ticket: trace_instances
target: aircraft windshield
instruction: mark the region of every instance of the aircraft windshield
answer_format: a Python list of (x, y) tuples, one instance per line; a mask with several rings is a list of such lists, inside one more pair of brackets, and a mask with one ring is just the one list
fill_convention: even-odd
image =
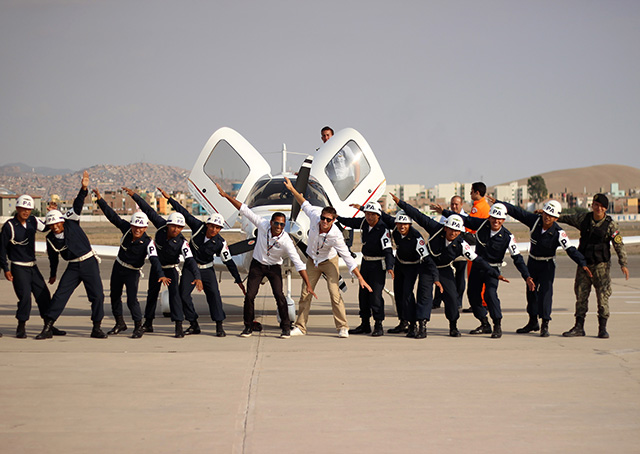
[(344, 201), (369, 173), (371, 168), (367, 160), (359, 146), (352, 140), (351, 140), (337, 152), (325, 168), (325, 173), (329, 178), (333, 184), (340, 199)]
[[(291, 205), (293, 202), (293, 195), (284, 187), (284, 180), (280, 178), (274, 179), (267, 178), (258, 181), (254, 186), (250, 192), (251, 196), (247, 199), (246, 203), (249, 208), (268, 205)], [(312, 205), (325, 207), (330, 205), (328, 198), (317, 181), (311, 177), (304, 196)], [(289, 179), (295, 187), (296, 178), (294, 177)]]

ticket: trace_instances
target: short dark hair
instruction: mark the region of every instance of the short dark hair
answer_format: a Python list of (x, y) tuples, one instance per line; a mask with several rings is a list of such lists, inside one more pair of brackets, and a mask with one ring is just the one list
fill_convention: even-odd
[(337, 216), (337, 212), (334, 207), (330, 206), (326, 206), (328, 207), (324, 207), (321, 213), (321, 214), (328, 215), (332, 215), (335, 219)]
[(486, 185), (482, 182), (476, 182), (472, 184), (471, 189), (472, 191), (481, 193), (479, 194), (484, 197), (486, 193)]
[(275, 219), (280, 217), (285, 218), (285, 223), (286, 221), (286, 217), (284, 213), (280, 212), (276, 212), (272, 214), (271, 221), (275, 221)]
[(333, 134), (334, 136), (334, 131), (331, 127), (327, 126), (326, 126), (321, 129), (321, 133), (325, 131), (330, 131), (332, 136)]

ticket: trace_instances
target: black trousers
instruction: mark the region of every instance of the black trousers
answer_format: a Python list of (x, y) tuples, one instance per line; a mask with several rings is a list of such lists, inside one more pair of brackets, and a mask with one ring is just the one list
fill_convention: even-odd
[[(499, 280), (486, 274), (479, 266), (472, 266), (468, 282), (468, 298), (475, 317), (479, 320), (487, 316), (487, 309), (493, 321), (502, 319), (502, 315), (500, 301), (498, 297), (497, 291)], [(483, 283), (485, 287), (484, 298), (488, 308), (482, 307), (482, 289)], [(498, 266), (494, 268), (499, 270)]]
[(29, 320), (32, 306), (31, 294), (33, 294), (38, 307), (40, 316), (44, 317), (50, 305), (51, 300), (51, 296), (47, 286), (37, 266), (30, 267), (18, 265), (11, 263), (11, 272), (13, 276), (13, 280), (12, 284), (16, 295), (18, 299), (16, 317), (19, 321), (25, 321)]
[(99, 265), (96, 257), (92, 257), (81, 262), (73, 262), (69, 263), (60, 280), (57, 288), (52, 298), (50, 307), (47, 313), (47, 317), (54, 320), (58, 319), (75, 289), (83, 282), (88, 298), (91, 303), (91, 320), (95, 322), (100, 322), (104, 316), (104, 295), (102, 283), (99, 271)]
[[(165, 276), (169, 278), (171, 282), (168, 287), (171, 316), (171, 321), (184, 321), (184, 316), (179, 289), (179, 271), (175, 268), (167, 268), (163, 270)], [(149, 279), (147, 299), (144, 313), (145, 319), (154, 319), (157, 305), (158, 296), (162, 285), (158, 280), (162, 276), (158, 276), (152, 268)]]
[(283, 292), (282, 274), (280, 265), (265, 265), (252, 258), (247, 281), (247, 287), (244, 302), (244, 322), (245, 326), (251, 327), (255, 317), (255, 299), (259, 290), (260, 284), (264, 276), (268, 279), (271, 286), (273, 295), (276, 301), (278, 311), (281, 321), (280, 325), (282, 328), (290, 326), (290, 321), (286, 298)]
[[(201, 279), (203, 284), (203, 288), (209, 308), (210, 314), (213, 321), (223, 321), (226, 317), (223, 307), (214, 268), (210, 268), (200, 269)], [(182, 275), (180, 285), (180, 294), (182, 302), (185, 319), (189, 321), (194, 321), (198, 319), (198, 314), (196, 313), (191, 294), (195, 286), (192, 282), (195, 278), (190, 270), (184, 269)]]
[(553, 287), (556, 265), (554, 260), (541, 261), (529, 258), (527, 264), (530, 274), (534, 281), (535, 285), (535, 290), (530, 292), (527, 288), (526, 298), (527, 296), (527, 311), (530, 316), (535, 317), (539, 317), (544, 320), (551, 320), (553, 292)]
[(386, 272), (382, 266), (382, 262), (378, 260), (372, 261), (362, 260), (360, 270), (363, 277), (373, 291), (369, 292), (367, 289), (359, 288), (359, 315), (362, 320), (367, 320), (373, 315), (374, 321), (383, 321), (385, 317), (384, 310), (384, 302), (382, 293), (384, 289), (386, 277)]
[[(454, 272), (456, 286), (456, 290), (458, 297), (458, 307), (462, 309), (462, 300), (465, 292), (466, 286), (467, 261), (454, 261), (453, 266), (455, 271)], [(433, 299), (435, 305), (439, 307), (440, 304), (443, 300), (442, 294), (439, 289), (436, 289)]]
[[(433, 277), (423, 264), (402, 264), (396, 261), (394, 284), (394, 290), (398, 319), (416, 323), (417, 320), (430, 320), (431, 309), (433, 302)], [(414, 295), (414, 289), (417, 280), (417, 291)]]
[(127, 296), (127, 305), (134, 321), (142, 321), (142, 311), (137, 297), (140, 275), (140, 271), (126, 268), (115, 260), (112, 270), (110, 281), (110, 296), (112, 312), (114, 316), (123, 316), (122, 294), (125, 287)]
[[(444, 303), (445, 315), (450, 322), (456, 322), (460, 316), (458, 304), (458, 297), (455, 277), (453, 269), (449, 266), (438, 268), (439, 276), (439, 280), (443, 288), (442, 298)], [(432, 305), (427, 306), (428, 314), (427, 319), (429, 319), (431, 311)]]

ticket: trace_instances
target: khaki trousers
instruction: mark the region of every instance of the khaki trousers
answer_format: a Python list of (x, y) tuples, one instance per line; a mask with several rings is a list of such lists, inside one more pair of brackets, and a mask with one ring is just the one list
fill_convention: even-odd
[[(348, 328), (344, 303), (339, 288), (339, 258), (337, 255), (333, 258), (320, 263), (316, 267), (312, 259), (307, 259), (306, 269), (311, 286), (314, 290), (318, 281), (324, 272), (327, 278), (327, 286), (330, 296), (335, 325), (337, 329)], [(306, 328), (313, 296), (308, 292), (303, 282), (298, 310), (298, 315), (295, 324), (302, 332), (306, 334), (307, 330)]]

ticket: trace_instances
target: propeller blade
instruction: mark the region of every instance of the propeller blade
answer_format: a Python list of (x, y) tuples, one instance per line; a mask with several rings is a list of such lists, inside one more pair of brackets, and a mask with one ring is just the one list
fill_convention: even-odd
[(254, 237), (249, 239), (245, 240), (229, 245), (229, 250), (232, 256), (242, 254), (253, 250), (255, 246), (256, 240)]
[[(309, 179), (310, 172), (313, 159), (313, 156), (307, 156), (304, 161), (298, 173), (296, 181), (295, 188), (300, 194), (304, 195), (306, 191)], [(290, 219), (295, 222), (299, 213), (300, 209), (300, 205), (294, 197), (292, 206)]]

